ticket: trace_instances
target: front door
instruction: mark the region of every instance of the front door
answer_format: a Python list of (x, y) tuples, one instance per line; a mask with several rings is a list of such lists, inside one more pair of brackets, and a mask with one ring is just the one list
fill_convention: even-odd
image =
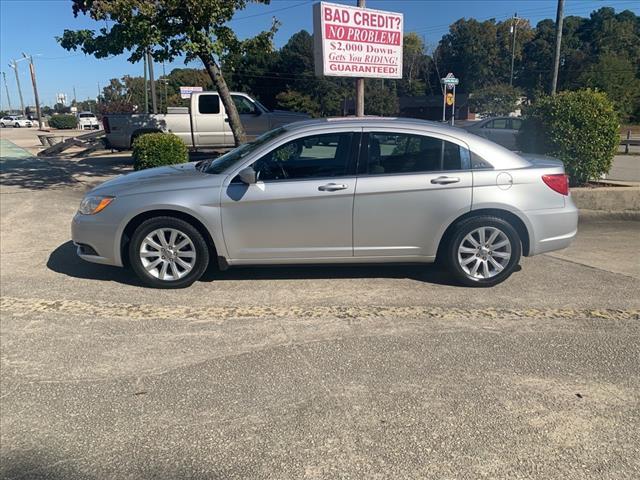
[[(270, 129), (269, 120), (269, 116), (264, 112), (252, 101), (247, 96), (236, 94), (232, 94), (232, 99), (236, 107), (247, 137), (247, 141), (252, 141), (256, 138)], [(232, 132), (225, 112), (225, 121), (224, 126), (226, 139), (228, 144), (233, 144), (234, 140)]]
[(471, 209), (472, 179), (469, 152), (466, 147), (447, 137), (437, 135), (397, 133), (390, 131), (372, 131), (364, 134), (367, 145), (359, 173), (354, 204), (354, 256), (391, 257), (432, 257), (436, 254), (439, 237), (449, 222)]
[(258, 180), (255, 184), (247, 185), (233, 178), (222, 194), (222, 210), (223, 232), (228, 253), (231, 261), (254, 263), (258, 260), (281, 259), (314, 259), (352, 257), (352, 212), (355, 187), (355, 159), (359, 145), (359, 133), (346, 132), (305, 136), (288, 141), (263, 156), (253, 164)]

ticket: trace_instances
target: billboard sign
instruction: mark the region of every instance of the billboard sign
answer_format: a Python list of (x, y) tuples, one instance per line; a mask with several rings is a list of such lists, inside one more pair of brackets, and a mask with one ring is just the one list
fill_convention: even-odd
[(314, 41), (315, 71), (316, 75), (368, 78), (402, 78), (403, 22), (403, 14), (322, 2), (313, 6), (314, 18)]
[(181, 86), (180, 89), (180, 95), (182, 99), (186, 99), (190, 98), (191, 94), (197, 92), (202, 92), (204, 88), (197, 86)]

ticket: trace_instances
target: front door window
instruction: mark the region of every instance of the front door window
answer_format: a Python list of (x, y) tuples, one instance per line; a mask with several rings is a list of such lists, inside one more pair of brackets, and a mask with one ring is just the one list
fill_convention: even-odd
[(351, 149), (353, 133), (324, 134), (301, 138), (286, 143), (276, 148), (260, 159), (253, 165), (259, 181), (290, 180), (339, 177), (349, 175), (352, 161)]

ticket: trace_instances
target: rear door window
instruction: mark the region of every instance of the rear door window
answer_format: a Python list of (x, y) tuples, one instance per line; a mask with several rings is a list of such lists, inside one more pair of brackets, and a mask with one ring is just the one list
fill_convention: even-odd
[(198, 109), (200, 114), (220, 114), (220, 107), (219, 96), (214, 94), (209, 94), (207, 95), (200, 95), (198, 101)]
[(488, 128), (499, 129), (507, 129), (508, 127), (508, 119), (499, 119), (493, 120)]
[(371, 132), (368, 137), (366, 168), (360, 171), (369, 175), (376, 175), (431, 172), (454, 170), (466, 170), (470, 168), (470, 155), (467, 149), (449, 141), (424, 135), (379, 133)]
[(522, 125), (522, 120), (518, 119), (511, 119), (511, 129), (516, 130), (520, 130), (520, 129)]

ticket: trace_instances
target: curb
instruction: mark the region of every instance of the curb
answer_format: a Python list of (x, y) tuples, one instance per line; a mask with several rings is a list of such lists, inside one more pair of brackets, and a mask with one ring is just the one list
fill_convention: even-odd
[(640, 221), (640, 210), (619, 210), (617, 211), (603, 210), (579, 209), (579, 222), (584, 223), (602, 221), (611, 220), (634, 221)]

